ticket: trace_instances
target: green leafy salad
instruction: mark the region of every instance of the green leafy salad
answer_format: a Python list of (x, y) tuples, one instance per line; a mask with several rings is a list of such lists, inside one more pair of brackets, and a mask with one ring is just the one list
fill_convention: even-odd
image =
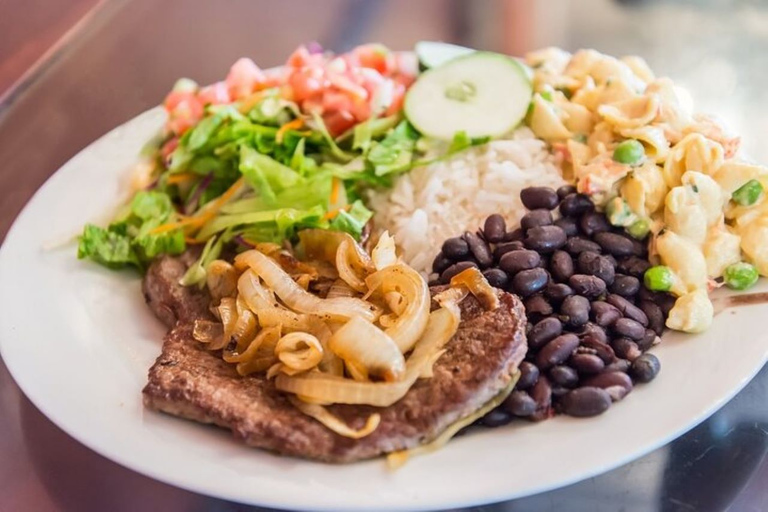
[[(482, 111), (489, 99), (469, 77), (485, 66), (514, 69), (513, 60), (479, 52), (450, 62), (470, 61), (462, 66), (468, 79), (447, 84), (443, 64), (418, 76), (418, 63), (411, 53), (398, 54), (376, 44), (361, 46), (338, 57), (303, 45), (281, 67), (263, 71), (249, 59), (239, 59), (224, 80), (202, 88), (187, 78), (179, 81), (163, 102), (168, 122), (151, 148), (149, 170), (140, 188), (108, 227), (86, 225), (79, 242), (78, 255), (111, 268), (135, 267), (143, 271), (152, 260), (162, 254), (180, 254), (193, 244), (202, 247), (200, 259), (185, 278), (186, 284), (200, 283), (205, 279), (204, 265), (218, 256), (226, 245), (246, 249), (263, 242), (280, 243), (295, 240), (299, 229), (316, 228), (346, 232), (359, 240), (373, 214), (362, 201), (366, 187), (389, 187), (396, 176), (434, 158), (436, 144), (442, 144), (441, 157), (485, 141), (517, 124), (522, 116), (513, 119), (473, 114), (473, 109)], [(443, 87), (445, 95), (434, 95), (434, 87)], [(523, 115), (531, 94), (519, 107)], [(525, 75), (515, 68), (513, 80)]]

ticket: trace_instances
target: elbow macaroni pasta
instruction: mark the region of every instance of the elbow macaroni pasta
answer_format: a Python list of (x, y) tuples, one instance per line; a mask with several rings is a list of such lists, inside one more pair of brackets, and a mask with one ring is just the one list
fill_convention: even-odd
[[(651, 228), (651, 246), (660, 263), (669, 266), (676, 275), (672, 293), (679, 297), (668, 321), (668, 327), (693, 332), (705, 330), (711, 321), (712, 307), (706, 294), (729, 265), (743, 261), (754, 263), (761, 275), (768, 276), (768, 204), (762, 192), (757, 200), (745, 205), (732, 200), (733, 193), (752, 179), (768, 190), (768, 168), (736, 159), (740, 138), (728, 132), (714, 117), (694, 113), (690, 95), (668, 78), (657, 78), (642, 58), (631, 56), (617, 59), (592, 50), (583, 50), (573, 54), (551, 48), (527, 55), (527, 61), (534, 69), (534, 97), (530, 123), (534, 132), (564, 154), (564, 172), (575, 180), (579, 192), (589, 194), (597, 204), (603, 206), (614, 201), (627, 205), (630, 212), (613, 221), (626, 227), (636, 220), (645, 220)], [(629, 164), (613, 160), (613, 150), (626, 139), (638, 140), (645, 148), (645, 158)], [(540, 94), (546, 91), (551, 102)]]

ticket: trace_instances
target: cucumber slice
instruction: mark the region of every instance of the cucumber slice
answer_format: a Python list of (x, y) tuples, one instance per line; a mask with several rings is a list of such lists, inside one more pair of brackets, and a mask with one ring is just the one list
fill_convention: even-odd
[(428, 41), (421, 41), (415, 44), (415, 52), (417, 56), (421, 70), (431, 69), (439, 66), (455, 58), (473, 53), (475, 50), (465, 47), (448, 43)]
[(407, 118), (422, 134), (442, 140), (452, 140), (454, 133), (464, 131), (469, 138), (503, 135), (517, 126), (526, 114), (532, 95), (532, 85), (524, 66), (511, 57), (491, 52), (474, 52), (474, 53), (453, 59), (441, 66), (427, 71), (420, 76), (406, 94), (404, 110)]

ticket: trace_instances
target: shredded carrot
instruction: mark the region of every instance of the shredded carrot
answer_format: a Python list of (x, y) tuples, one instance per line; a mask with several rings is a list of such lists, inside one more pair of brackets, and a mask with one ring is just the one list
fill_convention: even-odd
[(189, 244), (194, 245), (201, 244), (202, 242), (190, 237), (185, 236), (184, 238), (186, 243)]
[(189, 172), (181, 172), (183, 173), (178, 173), (170, 175), (167, 180), (167, 184), (177, 184), (192, 180), (200, 176), (196, 174)]
[(339, 198), (341, 186), (341, 181), (339, 178), (333, 177), (332, 182), (332, 186), (330, 198), (330, 204), (333, 205), (337, 203)]
[(239, 111), (244, 114), (251, 110), (258, 102), (262, 100), (265, 95), (265, 91), (257, 91), (247, 98), (243, 100), (239, 107)]
[(327, 220), (331, 220), (335, 218), (339, 213), (341, 211), (348, 211), (351, 209), (351, 205), (347, 205), (345, 206), (328, 212), (324, 215), (324, 219)]
[(304, 125), (304, 119), (298, 118), (281, 126), (276, 133), (275, 139), (278, 144), (282, 143), (285, 133), (289, 130), (294, 130), (300, 128)]
[(220, 208), (226, 204), (239, 190), (244, 182), (244, 178), (241, 177), (225, 192), (218, 198), (204, 207), (204, 210), (194, 216), (185, 218), (180, 221), (161, 225), (153, 229), (150, 233), (156, 234), (174, 230), (179, 228), (196, 227), (200, 227), (213, 218)]

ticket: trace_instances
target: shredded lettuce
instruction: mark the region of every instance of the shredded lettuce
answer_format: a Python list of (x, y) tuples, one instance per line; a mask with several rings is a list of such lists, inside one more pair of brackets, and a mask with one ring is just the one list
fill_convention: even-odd
[(374, 214), (358, 200), (353, 203), (349, 211), (339, 210), (338, 214), (334, 217), (330, 224), (330, 229), (337, 231), (343, 231), (352, 234), (355, 238), (359, 240), (365, 225)]
[(383, 176), (388, 174), (405, 172), (412, 167), (413, 153), (420, 134), (406, 121), (402, 121), (379, 142), (373, 144), (367, 155), (367, 162), (373, 166), (375, 176)]
[(78, 245), (78, 259), (89, 259), (111, 268), (120, 268), (128, 266), (143, 268), (153, 259), (161, 254), (179, 254), (187, 248), (183, 232), (179, 229), (156, 233), (151, 232), (175, 215), (171, 199), (166, 193), (155, 191), (141, 191), (132, 199), (128, 211), (105, 229), (91, 224), (86, 225)]
[(278, 193), (298, 183), (301, 177), (297, 172), (248, 146), (242, 146), (239, 168), (247, 183), (256, 191), (269, 202), (274, 202)]
[(206, 243), (200, 256), (196, 262), (191, 265), (179, 282), (183, 286), (191, 286), (196, 285), (202, 288), (206, 282), (208, 265), (219, 257), (225, 240), (227, 237), (225, 233), (220, 236), (210, 238)]

